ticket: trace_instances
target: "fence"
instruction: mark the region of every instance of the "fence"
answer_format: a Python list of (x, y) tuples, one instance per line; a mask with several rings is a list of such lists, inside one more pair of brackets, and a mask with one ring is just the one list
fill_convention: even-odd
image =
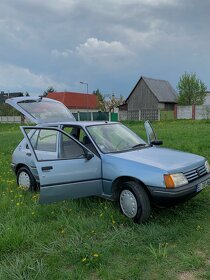
[[(76, 120), (85, 121), (123, 121), (127, 120), (131, 121), (148, 120), (162, 120), (185, 119), (190, 119), (197, 120), (206, 119), (210, 119), (210, 106), (205, 105), (199, 106), (191, 105), (193, 106), (175, 106), (174, 111), (159, 110), (151, 109), (147, 109), (136, 111), (119, 111), (119, 113), (105, 112), (83, 112), (73, 113)], [(22, 116), (0, 116), (0, 123), (19, 123), (23, 122)]]
[[(73, 113), (74, 116), (76, 120), (83, 121), (118, 121), (118, 113), (106, 112), (82, 112), (78, 113)], [(0, 116), (0, 123), (23, 123), (24, 121), (24, 119), (19, 116)]]
[(174, 120), (175, 118), (174, 111), (160, 110), (160, 120)]
[(83, 121), (118, 121), (118, 113), (108, 112), (104, 112), (98, 111), (100, 112), (81, 112), (73, 113), (74, 116), (76, 120)]
[(177, 119), (190, 119), (197, 120), (206, 119), (210, 119), (210, 105), (192, 105), (188, 106), (176, 106), (175, 109), (175, 114)]
[(127, 120), (131, 121), (144, 120), (160, 120), (160, 110), (152, 109), (141, 109), (143, 110), (129, 111), (119, 111), (119, 119), (120, 121)]
[(0, 123), (21, 123), (22, 121), (21, 116), (0, 116)]
[(210, 105), (198, 105), (192, 105), (190, 106), (175, 106), (174, 111), (147, 109), (135, 111), (119, 111), (119, 120), (121, 121), (130, 120), (128, 121), (149, 120), (164, 120), (185, 119), (190, 119), (197, 120), (206, 119), (210, 119)]

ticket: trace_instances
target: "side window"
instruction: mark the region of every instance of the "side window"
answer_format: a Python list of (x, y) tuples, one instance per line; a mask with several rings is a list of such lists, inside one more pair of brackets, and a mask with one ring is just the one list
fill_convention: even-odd
[[(48, 129), (42, 128), (44, 129), (37, 129), (29, 136), (30, 142), (34, 149), (34, 151), (38, 160), (38, 161), (51, 160), (56, 160), (58, 159), (57, 154), (58, 154), (57, 150), (58, 132), (59, 131)], [(31, 133), (31, 132), (32, 131), (28, 132)]]
[(62, 133), (61, 137), (60, 148), (60, 154), (59, 158), (62, 159), (68, 159), (83, 158), (84, 156), (84, 152), (83, 148), (69, 137)]
[(75, 126), (64, 126), (63, 128), (63, 132), (64, 131), (75, 138), (75, 139), (79, 140), (79, 142), (83, 143), (84, 136), (86, 136), (86, 134), (82, 128)]
[(39, 132), (39, 130), (36, 130), (32, 135), (30, 139), (30, 141), (32, 145), (34, 148), (35, 149), (36, 149), (37, 143)]
[(83, 129), (80, 129), (79, 140), (82, 144), (83, 143), (84, 138), (86, 135), (86, 134)]
[[(28, 133), (30, 134), (29, 137), (31, 143), (34, 149), (36, 149), (37, 141), (39, 133), (39, 130), (32, 130)], [(26, 149), (29, 149), (28, 143), (26, 146)]]
[(57, 135), (57, 131), (51, 130), (46, 130), (42, 129), (44, 130), (40, 130), (40, 132), (38, 136), (37, 143), (35, 147), (36, 150), (43, 151), (52, 152), (56, 152)]
[(85, 146), (91, 151), (96, 154), (97, 154), (97, 152), (89, 137), (88, 137), (86, 133), (81, 127), (77, 126), (65, 126), (64, 128), (63, 126), (63, 131), (64, 131), (75, 138), (76, 139)]
[(78, 140), (79, 138), (79, 128), (77, 127), (65, 126), (64, 128), (63, 126), (63, 131), (64, 131), (73, 137)]

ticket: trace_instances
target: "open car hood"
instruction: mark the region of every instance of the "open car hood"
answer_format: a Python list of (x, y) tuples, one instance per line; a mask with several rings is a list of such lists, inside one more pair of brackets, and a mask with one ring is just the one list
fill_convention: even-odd
[(20, 112), (33, 123), (39, 124), (46, 123), (57, 122), (76, 121), (74, 117), (64, 104), (58, 101), (51, 99), (47, 98), (35, 97), (18, 97), (14, 98), (10, 98), (6, 100), (6, 103), (10, 105), (16, 109)]

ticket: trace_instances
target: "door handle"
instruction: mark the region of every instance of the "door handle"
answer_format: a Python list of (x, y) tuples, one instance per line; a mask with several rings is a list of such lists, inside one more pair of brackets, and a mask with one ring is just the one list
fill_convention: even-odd
[(26, 153), (27, 156), (31, 156), (31, 153)]
[(53, 169), (53, 167), (51, 166), (45, 166), (40, 169), (43, 171), (48, 171)]

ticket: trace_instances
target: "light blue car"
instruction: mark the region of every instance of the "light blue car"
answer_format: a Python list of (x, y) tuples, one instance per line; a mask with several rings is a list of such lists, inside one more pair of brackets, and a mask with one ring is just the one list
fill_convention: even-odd
[(147, 121), (145, 125), (148, 141), (147, 143), (121, 123), (113, 122), (82, 122), (76, 121), (70, 111), (60, 102), (45, 98), (20, 97), (8, 99), (7, 103), (20, 111), (32, 122), (38, 124), (34, 126), (22, 126), (21, 128), (24, 138), (14, 151), (12, 158), (12, 166), (17, 178), (17, 184), (32, 191), (40, 190), (40, 203), (47, 203), (82, 197), (97, 196), (112, 200), (117, 201), (123, 214), (138, 223), (144, 222), (149, 218), (152, 205), (163, 206), (169, 206), (194, 196), (199, 193), (202, 189), (210, 184), (210, 166), (205, 158), (197, 155), (159, 147), (162, 142), (157, 140), (151, 124)]

